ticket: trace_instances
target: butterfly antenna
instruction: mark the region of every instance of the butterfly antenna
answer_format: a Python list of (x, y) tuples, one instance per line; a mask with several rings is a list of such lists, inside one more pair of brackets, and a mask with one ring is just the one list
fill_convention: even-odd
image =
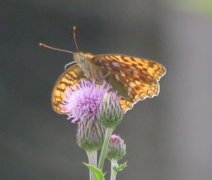
[(75, 46), (77, 50), (78, 52), (79, 50), (76, 39), (76, 30), (77, 30), (76, 26), (73, 26), (73, 37)]
[(42, 47), (47, 48), (53, 50), (67, 53), (71, 54), (75, 54), (71, 51), (62, 49), (54, 47), (48, 45), (43, 43), (39, 43), (39, 46)]

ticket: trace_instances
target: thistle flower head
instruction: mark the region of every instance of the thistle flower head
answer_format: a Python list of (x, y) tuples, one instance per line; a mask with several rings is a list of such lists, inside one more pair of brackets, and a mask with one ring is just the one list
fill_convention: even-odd
[(123, 158), (125, 156), (126, 152), (126, 144), (125, 144), (123, 139), (120, 136), (113, 134), (110, 139), (108, 149), (107, 159), (111, 160), (116, 159), (114, 160), (119, 160)]
[(78, 123), (77, 132), (76, 139), (77, 137), (77, 144), (83, 149), (87, 151), (92, 151), (99, 150), (102, 146), (104, 138), (104, 135), (105, 131), (103, 127), (99, 122), (100, 121), (93, 121), (85, 120), (83, 121)]
[(105, 127), (112, 128), (116, 127), (121, 121), (123, 117), (123, 111), (121, 108), (119, 101), (120, 100), (116, 92), (106, 92), (102, 101), (100, 104), (99, 109), (97, 113), (97, 119), (101, 120), (100, 121)]
[(72, 122), (79, 122), (85, 120), (83, 119), (88, 119), (92, 122), (95, 118), (96, 120), (96, 115), (105, 93), (111, 89), (111, 86), (105, 82), (104, 82), (100, 85), (96, 84), (94, 80), (88, 81), (90, 80), (82, 80), (81, 82), (74, 87), (75, 88), (71, 87), (65, 91), (65, 99), (63, 103), (63, 105), (64, 113), (68, 115), (68, 119), (72, 119)]

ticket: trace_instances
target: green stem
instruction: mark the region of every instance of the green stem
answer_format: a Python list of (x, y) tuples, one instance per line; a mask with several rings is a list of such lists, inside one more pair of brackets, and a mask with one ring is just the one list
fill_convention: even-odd
[(117, 167), (118, 165), (117, 160), (113, 160), (115, 159), (111, 160), (111, 173), (110, 180), (116, 180), (117, 173), (114, 169), (114, 167)]
[(106, 128), (105, 137), (102, 148), (99, 160), (98, 168), (102, 170), (103, 168), (105, 159), (107, 154), (109, 141), (111, 136), (114, 129), (112, 128)]
[[(97, 151), (86, 151), (88, 158), (89, 164), (94, 166), (97, 167)], [(91, 171), (89, 169), (89, 172), (90, 180), (94, 180), (94, 177)]]

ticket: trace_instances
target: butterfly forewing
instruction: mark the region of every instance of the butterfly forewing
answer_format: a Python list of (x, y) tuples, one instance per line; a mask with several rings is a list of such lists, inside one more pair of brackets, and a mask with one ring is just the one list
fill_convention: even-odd
[(125, 55), (115, 54), (104, 54), (102, 55), (97, 55), (92, 58), (92, 62), (99, 65), (99, 66), (103, 66), (107, 68), (113, 72), (116, 72), (125, 73), (125, 75), (137, 77), (137, 79), (142, 78), (146, 80), (154, 80), (158, 81), (166, 72), (166, 71), (165, 67), (158, 63), (154, 61), (143, 58), (139, 58)]

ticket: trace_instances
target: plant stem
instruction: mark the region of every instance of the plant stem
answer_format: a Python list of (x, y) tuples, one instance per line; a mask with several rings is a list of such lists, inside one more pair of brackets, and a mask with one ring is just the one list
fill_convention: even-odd
[(105, 135), (105, 137), (101, 151), (100, 157), (99, 160), (98, 168), (102, 170), (103, 168), (105, 159), (107, 154), (109, 141), (112, 133), (114, 129), (112, 128), (106, 128)]
[[(94, 166), (97, 167), (97, 151), (86, 151), (88, 158), (89, 164)], [(91, 171), (89, 169), (89, 172), (90, 180), (94, 180), (94, 177)]]
[(114, 169), (114, 167), (118, 166), (117, 160), (113, 160), (115, 159), (111, 160), (111, 173), (110, 180), (116, 180), (117, 173)]

